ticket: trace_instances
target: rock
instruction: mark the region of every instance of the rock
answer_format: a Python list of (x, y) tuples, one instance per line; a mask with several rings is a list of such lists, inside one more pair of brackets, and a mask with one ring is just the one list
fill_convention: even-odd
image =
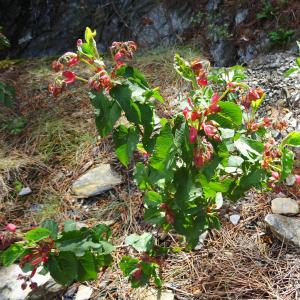
[(291, 243), (299, 247), (300, 247), (300, 218), (290, 217), (280, 215), (276, 214), (269, 214), (265, 217), (265, 221), (275, 236), (282, 241), (287, 243)]
[(236, 58), (236, 49), (232, 42), (230, 41), (225, 40), (221, 40), (214, 43), (213, 44), (211, 50), (211, 51), (213, 58), (216, 67), (231, 66), (235, 64)]
[(229, 218), (232, 224), (237, 225), (240, 219), (240, 215), (236, 214), (232, 215), (229, 217)]
[(75, 300), (86, 300), (90, 299), (91, 296), (93, 292), (93, 289), (89, 287), (84, 285), (80, 285), (77, 291), (75, 298)]
[(30, 187), (24, 187), (26, 188), (22, 188), (20, 192), (17, 194), (20, 196), (25, 196), (30, 194), (31, 192), (32, 194), (32, 189), (31, 191)]
[(73, 191), (77, 196), (82, 198), (86, 198), (97, 195), (114, 187), (122, 182), (121, 176), (115, 173), (111, 168), (110, 164), (102, 164), (97, 167), (90, 170), (75, 181), (72, 186)]
[(239, 10), (237, 13), (235, 17), (235, 21), (236, 25), (237, 25), (245, 21), (248, 15), (248, 9), (241, 9), (243, 10)]
[(296, 176), (292, 175), (290, 175), (286, 178), (285, 183), (289, 186), (295, 185), (294, 184), (296, 181)]
[(199, 250), (204, 246), (204, 242), (207, 237), (208, 233), (208, 231), (206, 231), (199, 236), (199, 240), (198, 243), (194, 249), (195, 250)]
[[(32, 290), (28, 287), (24, 290), (21, 289), (22, 280), (18, 280), (17, 278), (19, 274), (24, 274), (20, 268), (16, 263), (8, 267), (0, 269), (0, 300), (24, 300)], [(37, 272), (34, 278), (34, 282), (36, 282), (39, 286), (43, 285), (51, 279), (49, 274), (45, 276), (41, 275)], [(27, 273), (28, 276), (31, 273)], [(38, 298), (33, 298), (36, 299)]]
[(294, 215), (299, 213), (299, 207), (298, 202), (290, 198), (276, 198), (272, 200), (271, 205), (272, 212), (275, 214), (287, 214)]
[(145, 288), (147, 289), (142, 289), (137, 291), (136, 296), (133, 298), (136, 300), (174, 300), (174, 295), (171, 291), (167, 290), (161, 291), (163, 290), (156, 290), (152, 288)]

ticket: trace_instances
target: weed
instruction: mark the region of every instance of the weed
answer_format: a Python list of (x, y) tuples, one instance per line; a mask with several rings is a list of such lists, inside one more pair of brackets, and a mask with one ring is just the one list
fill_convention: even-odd
[(279, 46), (281, 47), (283, 46), (290, 41), (291, 37), (295, 34), (295, 30), (289, 29), (280, 28), (276, 31), (273, 31), (269, 33), (269, 36), (271, 44), (275, 46)]

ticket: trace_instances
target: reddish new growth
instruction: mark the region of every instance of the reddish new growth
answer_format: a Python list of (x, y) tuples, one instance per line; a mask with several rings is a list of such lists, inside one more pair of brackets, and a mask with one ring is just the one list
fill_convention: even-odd
[(196, 76), (197, 84), (200, 86), (205, 86), (208, 84), (207, 75), (207, 71), (204, 67), (202, 62), (198, 59), (196, 59), (191, 63), (191, 67), (193, 71)]
[(131, 41), (127, 41), (129, 42), (113, 42), (110, 48), (111, 53), (113, 58), (117, 64), (118, 65), (123, 65), (125, 59), (132, 59), (133, 57), (134, 52), (137, 50), (137, 46), (135, 42)]
[(194, 150), (194, 162), (195, 166), (199, 168), (204, 166), (204, 164), (212, 158), (212, 155), (214, 151), (213, 147), (211, 143), (207, 141), (205, 137), (202, 137), (201, 141)]

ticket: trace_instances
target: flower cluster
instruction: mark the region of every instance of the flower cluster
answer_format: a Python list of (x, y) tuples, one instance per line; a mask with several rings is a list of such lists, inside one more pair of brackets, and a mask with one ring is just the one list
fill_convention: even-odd
[(118, 65), (123, 65), (125, 59), (132, 59), (134, 54), (137, 49), (137, 47), (136, 43), (132, 41), (127, 41), (129, 42), (113, 42), (110, 48), (111, 53), (113, 58), (117, 64)]
[(193, 71), (196, 77), (197, 83), (200, 86), (206, 86), (208, 83), (207, 77), (208, 73), (206, 68), (204, 67), (204, 63), (199, 59), (195, 59), (191, 64), (191, 68)]

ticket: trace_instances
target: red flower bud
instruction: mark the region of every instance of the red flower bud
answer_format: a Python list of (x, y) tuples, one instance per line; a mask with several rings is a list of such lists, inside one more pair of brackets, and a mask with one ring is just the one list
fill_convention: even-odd
[(187, 120), (188, 118), (189, 120), (190, 111), (187, 107), (183, 110), (183, 114)]
[(202, 113), (197, 111), (193, 111), (191, 114), (191, 120), (194, 121), (202, 117)]
[(68, 66), (72, 66), (77, 64), (79, 60), (78, 56), (70, 58), (70, 60), (68, 62)]
[(219, 100), (220, 97), (219, 97), (218, 93), (214, 93), (211, 99), (211, 104), (216, 104)]
[(15, 232), (16, 230), (16, 225), (15, 225), (11, 223), (10, 223), (6, 225), (5, 229), (11, 232)]
[(63, 64), (58, 61), (56, 61), (56, 60), (52, 62), (52, 68), (55, 72), (59, 72), (59, 71), (63, 70), (64, 66)]
[(37, 286), (38, 286), (36, 282), (31, 282), (30, 285), (29, 285), (32, 290), (37, 288)]
[(124, 57), (124, 54), (120, 52), (119, 52), (114, 56), (114, 60), (117, 61), (118, 61)]
[(295, 175), (296, 180), (295, 181), (296, 184), (299, 185), (300, 185), (300, 175)]
[(199, 78), (198, 76), (197, 81), (198, 85), (203, 86), (207, 86), (208, 85), (208, 81), (205, 79)]
[(198, 130), (194, 127), (190, 127), (189, 130), (189, 140), (191, 144), (194, 144), (196, 142), (198, 134)]
[(76, 77), (76, 74), (73, 72), (69, 71), (65, 71), (62, 73), (63, 77), (65, 77), (64, 81), (66, 84), (70, 84), (74, 82)]

